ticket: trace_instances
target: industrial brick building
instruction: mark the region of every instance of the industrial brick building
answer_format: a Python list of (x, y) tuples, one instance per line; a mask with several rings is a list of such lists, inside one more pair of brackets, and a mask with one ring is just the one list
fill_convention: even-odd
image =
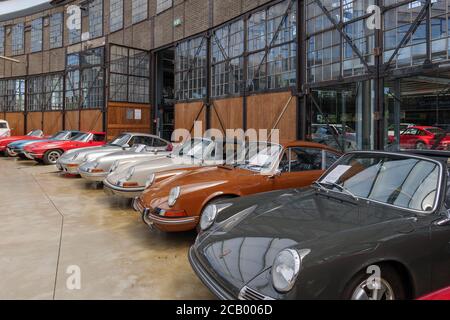
[[(402, 124), (437, 125), (450, 128), (449, 21), (450, 0), (407, 1), (375, 0), (289, 0), (277, 1), (249, 0), (107, 0), (55, 1), (12, 14), (0, 15), (0, 56), (7, 57), (0, 60), (0, 117), (9, 121), (16, 135), (40, 127), (48, 134), (63, 129), (106, 130), (110, 137), (122, 131), (154, 132), (168, 138), (175, 127), (191, 129), (195, 120), (202, 120), (207, 128), (227, 129), (232, 128), (279, 128), (283, 139), (300, 138), (335, 143), (343, 148), (371, 149), (385, 147), (398, 141)], [(371, 28), (367, 21), (375, 17), (380, 20), (380, 27)]]

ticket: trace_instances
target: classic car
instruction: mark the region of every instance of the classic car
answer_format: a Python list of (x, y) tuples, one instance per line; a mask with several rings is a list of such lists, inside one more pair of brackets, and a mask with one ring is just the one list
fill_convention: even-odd
[(189, 260), (195, 272), (208, 288), (221, 299), (263, 300), (268, 299), (312, 299), (399, 300), (416, 298), (450, 285), (450, 200), (448, 174), (449, 152), (398, 153), (361, 151), (345, 154), (310, 188), (277, 191), (239, 199), (231, 199), (210, 205), (205, 211), (200, 223), (202, 229), (189, 253)]
[(58, 169), (62, 172), (67, 174), (78, 175), (79, 171), (78, 170), (81, 164), (93, 161), (99, 158), (116, 152), (130, 150), (134, 145), (138, 144), (151, 146), (161, 150), (172, 149), (171, 144), (162, 140), (158, 137), (150, 134), (140, 133), (122, 133), (104, 146), (98, 147), (92, 147), (69, 151), (63, 154), (57, 162), (56, 164)]
[(37, 142), (45, 142), (62, 141), (66, 141), (71, 139), (76, 136), (80, 133), (79, 131), (65, 130), (66, 131), (61, 131), (52, 136), (47, 139), (30, 139), (17, 141), (12, 143), (8, 144), (7, 149), (7, 153), (10, 155), (14, 155), (19, 157), (22, 159), (26, 160), (28, 159), (25, 155), (24, 147), (28, 146)]
[[(400, 123), (399, 128), (399, 132), (400, 134), (406, 130), (407, 129), (416, 125), (412, 123)], [(395, 137), (395, 125), (390, 125), (388, 128), (388, 137)]]
[[(416, 149), (421, 150), (425, 149), (442, 150), (449, 150), (450, 142), (450, 136), (443, 130), (437, 127), (427, 126), (412, 126), (401, 132), (400, 137), (400, 149)], [(395, 141), (395, 137), (389, 137), (391, 143)]]
[[(23, 136), (15, 136), (5, 137), (1, 139), (0, 140), (0, 154), (4, 154), (7, 155), (7, 146), (12, 143), (17, 141), (24, 140), (36, 140), (43, 139), (44, 135), (42, 130), (34, 130)], [(13, 154), (9, 156), (15, 156), (17, 155)]]
[(5, 120), (0, 120), (0, 139), (10, 137), (11, 135), (11, 128), (9, 127), (9, 123)]
[(82, 132), (69, 140), (56, 141), (38, 142), (32, 144), (24, 147), (24, 153), (27, 158), (48, 165), (56, 164), (57, 161), (61, 156), (66, 151), (88, 147), (103, 146), (106, 142), (106, 133), (102, 132), (90, 132), (84, 133)]
[(196, 228), (201, 217), (210, 204), (229, 198), (246, 196), (267, 191), (308, 186), (320, 177), (327, 168), (340, 158), (341, 153), (324, 145), (309, 142), (297, 141), (283, 144), (264, 144), (260, 146), (256, 143), (249, 146), (250, 151), (253, 147), (257, 152), (248, 153), (247, 160), (236, 166), (220, 166), (200, 168), (196, 170), (192, 170), (160, 182), (149, 188), (135, 202), (134, 208), (141, 212), (144, 222), (151, 227), (155, 227), (163, 231), (170, 232), (188, 231)]
[(417, 300), (430, 301), (450, 301), (450, 287), (448, 287), (448, 288), (440, 290), (430, 294), (424, 296)]
[(166, 179), (172, 176), (180, 174), (185, 170), (195, 167), (208, 166), (227, 163), (231, 163), (239, 157), (239, 154), (244, 152), (244, 146), (242, 142), (235, 140), (212, 140), (208, 138), (195, 138), (187, 141), (170, 155), (163, 158), (147, 161), (140, 162), (136, 164), (121, 166), (108, 175), (104, 182), (105, 192), (132, 199), (141, 194), (149, 184), (154, 182), (156, 173), (163, 173), (158, 176), (159, 180)]
[(158, 143), (152, 146), (142, 145), (134, 145), (131, 149), (119, 151), (105, 156), (100, 157), (91, 162), (87, 162), (82, 165), (83, 169), (81, 176), (86, 179), (92, 181), (101, 182), (113, 171), (120, 166), (131, 165), (145, 160), (146, 161), (160, 158), (168, 156), (171, 152), (171, 145), (168, 141), (160, 140), (159, 145), (165, 144), (163, 147), (158, 147)]

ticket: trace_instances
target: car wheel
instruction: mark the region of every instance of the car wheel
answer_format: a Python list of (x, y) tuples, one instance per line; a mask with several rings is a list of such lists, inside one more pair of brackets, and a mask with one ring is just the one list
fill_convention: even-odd
[(346, 300), (405, 300), (406, 296), (405, 289), (402, 283), (401, 278), (396, 270), (392, 267), (388, 265), (379, 266), (381, 270), (380, 278), (378, 282), (379, 288), (376, 290), (376, 284), (372, 284), (370, 280), (373, 280), (373, 274), (368, 274), (365, 269), (359, 273), (351, 280), (344, 293), (343, 298)]
[(18, 154), (8, 148), (6, 153), (8, 153), (6, 154), (10, 157), (16, 157), (17, 155)]
[(426, 144), (422, 142), (417, 142), (415, 148), (417, 150), (425, 150), (426, 148)]
[[(200, 216), (198, 221), (200, 221), (204, 211), (207, 207), (209, 205), (210, 205), (223, 201), (227, 199), (231, 199), (236, 197), (233, 196), (220, 196), (222, 197), (215, 198), (208, 202), (203, 208)], [(200, 223), (198, 223), (196, 227), (197, 234), (201, 232)]]
[(45, 165), (52, 165), (56, 164), (57, 160), (61, 157), (62, 153), (60, 150), (50, 150), (45, 153), (43, 159)]
[(22, 160), (31, 160), (29, 159), (23, 154), (19, 154), (18, 157)]

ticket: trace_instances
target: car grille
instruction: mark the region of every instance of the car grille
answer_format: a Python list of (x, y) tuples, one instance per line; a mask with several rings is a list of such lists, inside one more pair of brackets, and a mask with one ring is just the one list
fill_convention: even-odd
[(239, 300), (274, 300), (274, 299), (264, 295), (246, 286), (241, 291), (239, 295)]

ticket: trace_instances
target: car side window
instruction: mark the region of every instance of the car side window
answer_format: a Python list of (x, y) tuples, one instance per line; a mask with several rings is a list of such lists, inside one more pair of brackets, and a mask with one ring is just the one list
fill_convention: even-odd
[(133, 141), (133, 143), (129, 146), (140, 144), (138, 145), (143, 145), (152, 146), (153, 140), (153, 138), (148, 136), (136, 136), (132, 139)]
[(281, 172), (302, 172), (307, 171), (322, 170), (322, 149), (307, 148), (303, 148), (295, 147), (287, 150), (284, 155), (280, 163), (280, 168)]
[(100, 142), (105, 141), (105, 135), (95, 134), (93, 137), (93, 141), (96, 142)]
[(154, 139), (153, 140), (153, 146), (156, 147), (166, 147), (167, 145), (168, 144), (164, 141), (160, 139), (156, 138)]

